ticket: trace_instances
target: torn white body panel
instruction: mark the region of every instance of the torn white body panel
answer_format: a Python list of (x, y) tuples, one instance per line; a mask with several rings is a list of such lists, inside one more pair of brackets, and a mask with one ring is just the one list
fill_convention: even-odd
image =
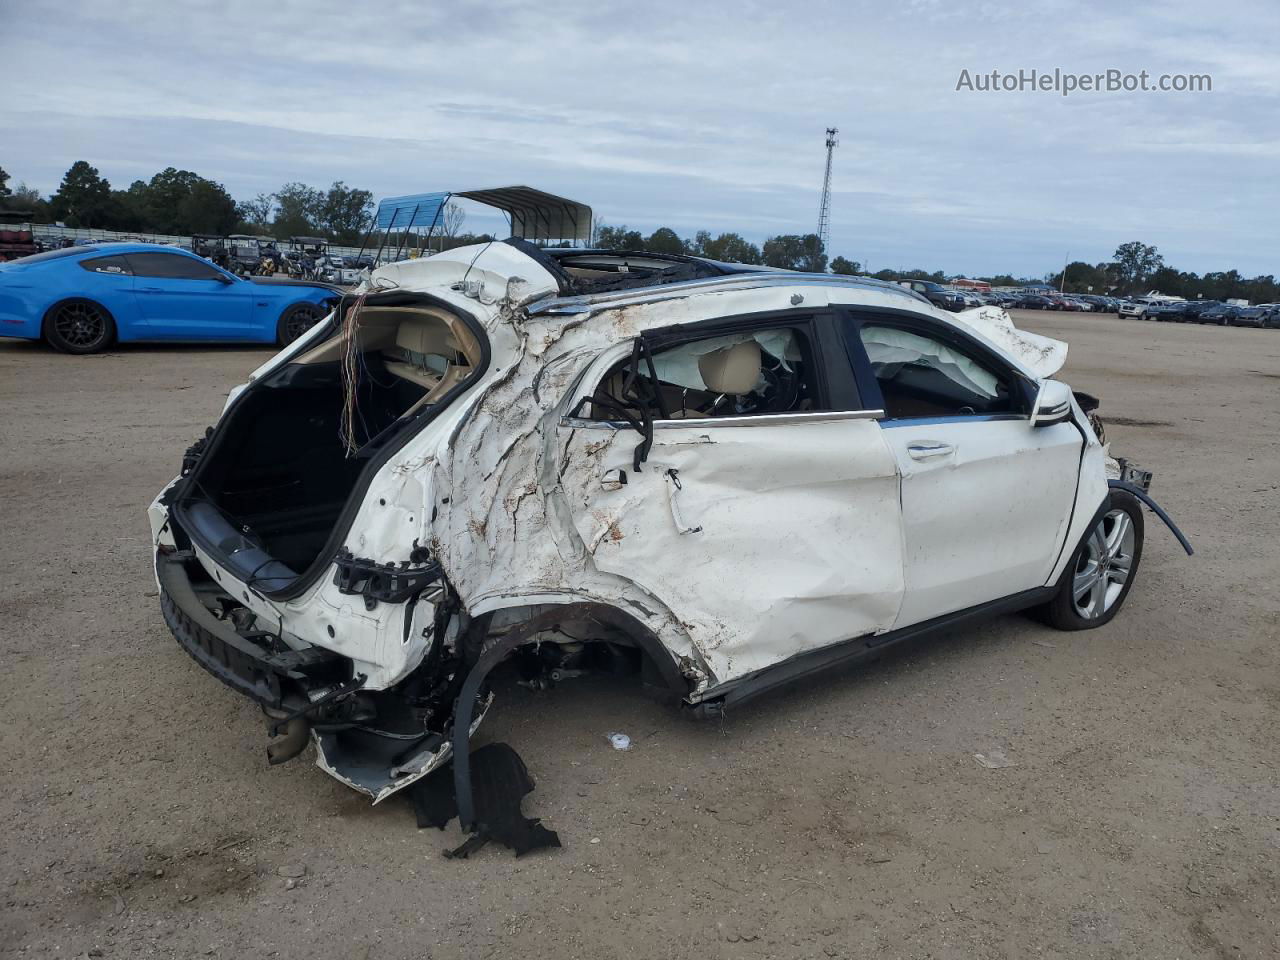
[[(367, 692), (394, 691), (457, 639), (437, 636), (436, 612), (447, 599), (470, 618), (582, 603), (604, 604), (639, 622), (686, 681), (685, 702), (697, 704), (736, 682), (844, 641), (884, 634), (1055, 583), (1107, 491), (1103, 451), (1077, 404), (1039, 427), (1017, 403), (1062, 367), (1066, 344), (1018, 330), (999, 308), (949, 314), (894, 286), (788, 274), (741, 274), (560, 299), (561, 278), (518, 247), (494, 242), (378, 269), (363, 292), (429, 296), (433, 306), (468, 317), (483, 334), (484, 356), (463, 388), (372, 470), (336, 529), (343, 556), (398, 570), (420, 553), (439, 565), (442, 586), (410, 604), (362, 597), (341, 584), (339, 561), (331, 558), (306, 589), (280, 600), (235, 574), (214, 549), (193, 548), (208, 575), (294, 653), (319, 648), (341, 655)], [(893, 416), (862, 401), (880, 390), (848, 385), (838, 399), (787, 377), (806, 364), (812, 384), (855, 377), (846, 336), (865, 354), (859, 362), (930, 370), (944, 378), (934, 388), (1012, 404), (982, 416), (959, 400), (951, 417)], [(603, 389), (656, 333), (678, 344), (707, 330), (705, 345), (683, 357), (661, 359), (662, 380), (678, 406), (642, 423), (608, 419)], [(912, 333), (857, 340), (844, 311), (874, 316), (888, 329), (901, 316), (958, 331), (983, 350), (935, 344), (927, 364), (912, 360)], [(396, 765), (393, 783), (336, 770), (325, 748), (320, 763), (329, 772), (378, 799), (444, 763), (446, 747), (436, 746)], [(253, 373), (246, 397), (322, 345), (319, 327)], [(177, 550), (160, 499), (152, 511), (157, 548)], [(787, 412), (759, 414), (744, 397), (782, 396), (792, 384)], [(732, 325), (759, 317), (778, 318), (758, 335), (735, 333)], [(740, 385), (728, 388), (738, 362), (754, 363)], [(386, 353), (401, 341), (389, 333), (378, 348)]]

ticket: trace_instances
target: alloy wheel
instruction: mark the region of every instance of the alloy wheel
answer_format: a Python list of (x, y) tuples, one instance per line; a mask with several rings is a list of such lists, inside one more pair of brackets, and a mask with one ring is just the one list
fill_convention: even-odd
[(1073, 578), (1072, 597), (1077, 614), (1086, 619), (1100, 618), (1113, 607), (1122, 593), (1132, 571), (1135, 545), (1134, 523), (1127, 512), (1121, 509), (1113, 509), (1106, 514), (1090, 534), (1080, 555)]
[(300, 307), (294, 309), (285, 322), (285, 332), (288, 342), (292, 342), (305, 333), (321, 319), (319, 311), (306, 307)]
[(106, 316), (102, 310), (94, 304), (82, 302), (74, 302), (65, 304), (59, 308), (53, 319), (54, 330), (65, 343), (74, 348), (92, 348), (100, 345), (107, 338), (108, 324)]

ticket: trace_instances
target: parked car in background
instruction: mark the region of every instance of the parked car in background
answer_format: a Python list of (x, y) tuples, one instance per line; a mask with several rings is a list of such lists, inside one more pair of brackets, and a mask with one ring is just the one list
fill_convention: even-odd
[(1045, 296), (1030, 294), (1019, 296), (1010, 306), (1022, 309), (1049, 310), (1061, 309), (1055, 303)]
[(1200, 323), (1226, 326), (1240, 308), (1235, 306), (1223, 303), (1201, 312), (1196, 319)]
[(1206, 311), (1224, 305), (1217, 301), (1209, 300), (1186, 301), (1181, 314), (1177, 319), (1181, 322), (1198, 322), (1201, 315)]
[(1157, 301), (1147, 306), (1142, 319), (1157, 321), (1173, 321), (1182, 315), (1185, 307), (1184, 302), (1172, 301), (1161, 302)]
[(340, 294), (329, 285), (262, 278), (244, 279), (188, 251), (149, 244), (104, 243), (46, 252), (0, 265), (0, 336), (43, 340), (63, 353), (84, 354), (97, 352), (118, 341), (153, 340), (249, 341), (288, 344), (329, 313)]
[(966, 309), (964, 297), (958, 292), (931, 281), (900, 279), (896, 283), (911, 290), (920, 295), (933, 304), (945, 310), (956, 312)]
[(1248, 327), (1262, 327), (1270, 312), (1259, 307), (1235, 307), (1233, 315), (1228, 319), (1227, 324), (1231, 326)]
[(1146, 297), (1139, 297), (1121, 305), (1117, 315), (1121, 317), (1128, 317), (1141, 320), (1148, 319), (1148, 312), (1154, 306), (1158, 305), (1160, 301)]

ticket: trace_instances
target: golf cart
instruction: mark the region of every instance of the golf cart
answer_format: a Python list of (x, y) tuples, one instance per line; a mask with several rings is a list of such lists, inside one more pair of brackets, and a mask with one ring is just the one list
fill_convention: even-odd
[(217, 234), (192, 234), (190, 248), (192, 252), (212, 262), (223, 269), (231, 270), (227, 249), (227, 239)]
[(326, 238), (310, 236), (290, 236), (287, 248), (284, 252), (284, 264), (290, 275), (304, 279), (318, 279), (317, 264), (327, 255), (328, 243)]

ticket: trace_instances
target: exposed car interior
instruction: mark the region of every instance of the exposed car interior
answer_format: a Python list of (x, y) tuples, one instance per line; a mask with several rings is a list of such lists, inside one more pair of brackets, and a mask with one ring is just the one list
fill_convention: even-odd
[(886, 417), (890, 419), (941, 416), (981, 415), (1022, 412), (1008, 382), (962, 351), (933, 337), (889, 326), (864, 325), (859, 333), (883, 396)]
[(540, 252), (554, 262), (564, 279), (565, 293), (586, 294), (699, 279), (721, 275), (724, 271), (710, 263), (686, 256), (604, 251), (560, 251), (549, 249)]
[(296, 357), (244, 397), (232, 413), (219, 444), (199, 470), (197, 490), (188, 509), (188, 518), (221, 543), (228, 537), (239, 538), (240, 566), (262, 565), (255, 575), (276, 590), (316, 561), (370, 456), (412, 416), (437, 403), (481, 366), (482, 352), (474, 333), (454, 315), (428, 306), (400, 306), (365, 306), (343, 331)]
[(616, 365), (602, 380), (591, 397), (591, 418), (600, 420), (629, 419), (694, 419), (775, 414), (819, 409), (811, 375), (814, 365), (806, 336), (796, 328), (773, 328), (710, 337), (656, 350), (651, 357), (630, 357)]

